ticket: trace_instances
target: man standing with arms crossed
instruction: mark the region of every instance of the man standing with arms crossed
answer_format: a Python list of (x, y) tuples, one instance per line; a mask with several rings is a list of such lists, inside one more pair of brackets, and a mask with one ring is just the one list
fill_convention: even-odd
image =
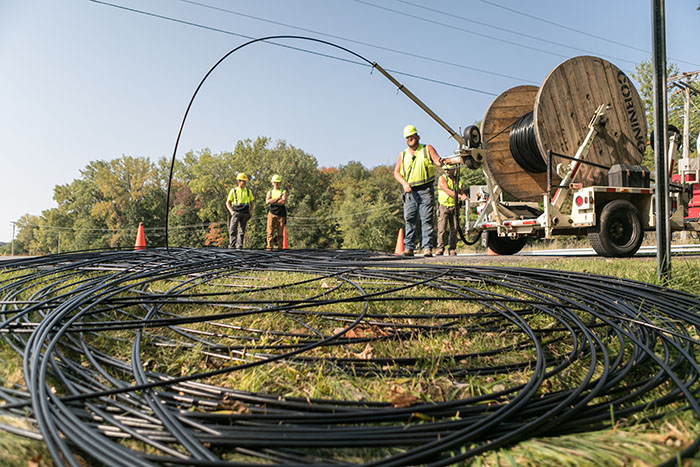
[(268, 207), (267, 226), (267, 250), (271, 250), (274, 243), (279, 251), (283, 248), (283, 232), (287, 216), (286, 209), (287, 191), (280, 189), (282, 179), (277, 173), (270, 178), (273, 185), (273, 189), (268, 191), (266, 195), (266, 203)]
[(420, 216), (423, 254), (426, 257), (432, 256), (432, 243), (434, 204), (434, 197), (433, 184), (435, 179), (433, 164), (442, 165), (442, 160), (434, 148), (430, 145), (422, 145), (416, 129), (413, 125), (407, 125), (404, 129), (404, 135), (408, 147), (399, 154), (394, 173), (394, 177), (401, 185), (404, 191), (403, 196), (403, 204), (405, 227), (403, 256), (414, 256), (415, 238), (418, 216)]
[(243, 244), (246, 227), (248, 221), (252, 215), (254, 197), (250, 189), (246, 187), (248, 179), (246, 174), (242, 172), (236, 176), (237, 182), (237, 186), (230, 190), (226, 202), (226, 206), (231, 216), (229, 224), (229, 248), (235, 248), (239, 249), (243, 248)]

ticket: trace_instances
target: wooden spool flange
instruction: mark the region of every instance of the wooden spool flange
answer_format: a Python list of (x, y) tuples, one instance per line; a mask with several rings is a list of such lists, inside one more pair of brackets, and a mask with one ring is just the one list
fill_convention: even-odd
[[(488, 163), (496, 181), (506, 192), (521, 200), (540, 200), (546, 189), (546, 173), (532, 173), (520, 168), (510, 152), (508, 130), (499, 135), (494, 136), (527, 112), (533, 110), (535, 138), (541, 154), (545, 157), (548, 150), (568, 155), (573, 157), (588, 132), (588, 125), (597, 107), (603, 103), (610, 107), (605, 113), (607, 120), (604, 132), (598, 134), (585, 160), (609, 167), (614, 164), (640, 164), (645, 150), (647, 130), (644, 108), (638, 93), (629, 79), (619, 68), (603, 59), (589, 56), (580, 56), (568, 60), (559, 65), (547, 76), (539, 90), (533, 86), (520, 86), (504, 92), (491, 104), (484, 117), (482, 129)], [(607, 170), (583, 165), (574, 180), (585, 185), (607, 185)], [(554, 169), (558, 162), (567, 163), (566, 159), (554, 157)], [(553, 176), (553, 183), (557, 184), (560, 178)]]
[(538, 194), (539, 199), (546, 190), (546, 174), (531, 173), (521, 168), (511, 154), (509, 144), (510, 126), (524, 114), (533, 110), (536, 97), (539, 87), (529, 85), (522, 85), (508, 90), (497, 97), (488, 108), (482, 122), (481, 126), (483, 146), (487, 153), (486, 159), (493, 176), (504, 191), (521, 200), (532, 200), (534, 194)]

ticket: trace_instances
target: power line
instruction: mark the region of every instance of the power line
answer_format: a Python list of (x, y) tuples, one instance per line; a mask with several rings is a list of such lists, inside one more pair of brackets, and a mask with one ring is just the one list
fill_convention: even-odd
[(465, 69), (478, 72), (506, 78), (528, 83), (539, 84), (538, 82), (514, 76), (478, 68), (421, 55), (403, 51), (370, 43), (306, 28), (255, 16), (190, 0), (179, 0), (182, 2), (210, 9), (227, 13), (254, 20), (320, 35), (386, 51), (424, 60)]
[(611, 56), (573, 46), (531, 35), (519, 32), (514, 30), (493, 25), (457, 15), (411, 2), (407, 0), (396, 0), (396, 1), (436, 13), (458, 19), (475, 24), (495, 29), (501, 31), (540, 41), (553, 45), (567, 48), (588, 54), (592, 54), (617, 61), (627, 62), (635, 65), (637, 62), (619, 57)]
[[(199, 28), (234, 36), (252, 40), (256, 39), (254, 37), (197, 23), (179, 19), (146, 11), (123, 6), (99, 0), (88, 0), (94, 3), (152, 17)], [(477, 93), (493, 96), (498, 96), (498, 94), (470, 87), (413, 74), (391, 69), (386, 69), (395, 74), (434, 83), (457, 88)], [(267, 40), (261, 42), (293, 50), (336, 60), (351, 64), (363, 66), (371, 69), (370, 65), (357, 61), (298, 47), (283, 44)]]
[[(486, 0), (481, 0), (482, 2), (490, 5), (499, 8), (539, 21), (590, 37), (628, 48), (649, 54), (651, 53), (650, 51), (627, 44), (622, 43), (611, 39), (593, 34), (564, 25), (533, 15), (508, 7)], [(672, 60), (696, 66), (700, 66), (695, 63), (686, 61), (671, 57), (668, 57)]]
[(377, 5), (361, 0), (352, 0), (358, 3), (363, 4), (378, 9), (383, 10), (429, 23), (441, 26), (473, 35), (486, 38), (511, 45), (536, 51), (563, 58), (569, 58), (569, 56), (539, 48), (530, 46), (485, 34), (475, 32), (467, 29), (415, 15), (386, 7)]

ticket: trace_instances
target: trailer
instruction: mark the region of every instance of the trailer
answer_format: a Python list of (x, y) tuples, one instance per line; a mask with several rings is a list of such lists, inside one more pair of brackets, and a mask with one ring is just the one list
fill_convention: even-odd
[[(590, 149), (590, 142), (605, 128), (604, 109), (600, 107), (592, 118), (587, 137), (569, 164), (554, 169), (552, 159), (554, 155), (550, 150), (547, 156), (548, 188), (541, 203), (504, 201), (491, 193), (501, 194), (498, 185), (494, 183), (472, 188), (464, 212), (464, 230), (467, 237), (483, 234), (485, 245), (496, 254), (511, 255), (520, 251), (525, 245), (528, 237), (549, 238), (560, 235), (587, 235), (590, 244), (597, 254), (607, 257), (632, 257), (642, 244), (644, 232), (656, 230), (655, 200), (656, 192), (650, 181), (650, 173), (642, 166), (614, 165), (608, 170), (610, 185), (585, 186), (580, 182), (570, 182), (582, 165), (586, 164), (585, 157)], [(672, 231), (700, 232), (700, 158), (682, 159), (678, 165), (678, 173), (672, 176), (670, 225)], [(675, 156), (676, 135), (672, 133), (669, 143), (669, 158)], [(563, 181), (558, 185), (552, 185), (551, 176), (552, 170), (558, 170)], [(471, 150), (470, 157), (482, 160), (485, 153)], [(478, 217), (473, 222), (468, 219), (471, 211), (477, 211)]]

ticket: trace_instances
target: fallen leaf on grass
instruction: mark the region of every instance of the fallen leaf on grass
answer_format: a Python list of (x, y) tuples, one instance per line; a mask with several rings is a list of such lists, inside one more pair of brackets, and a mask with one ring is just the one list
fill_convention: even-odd
[(358, 359), (365, 360), (369, 360), (373, 358), (374, 358), (372, 346), (368, 343), (367, 343), (365, 347), (357, 356)]
[(402, 387), (397, 385), (392, 385), (389, 389), (388, 395), (393, 407), (397, 408), (401, 408), (410, 406), (416, 403), (418, 399), (416, 396), (410, 393)]

